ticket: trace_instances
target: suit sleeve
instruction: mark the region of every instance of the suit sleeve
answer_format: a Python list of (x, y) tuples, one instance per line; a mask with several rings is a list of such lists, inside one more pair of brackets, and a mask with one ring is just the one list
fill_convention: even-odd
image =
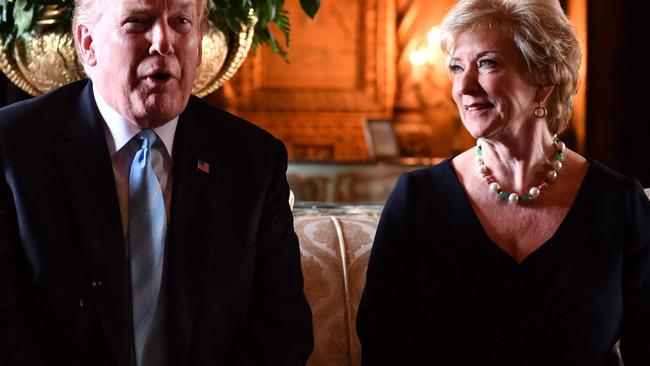
[(260, 364), (267, 365), (304, 365), (313, 350), (313, 336), (311, 312), (303, 291), (303, 281), (298, 240), (293, 227), (293, 217), (288, 203), (289, 195), (289, 188), (286, 177), (287, 155), (285, 147), (279, 140), (275, 140), (277, 152), (272, 176), (266, 193), (258, 235), (258, 253), (256, 263), (255, 286), (249, 318), (252, 327), (251, 334), (260, 350), (263, 359)]
[(43, 364), (39, 356), (39, 347), (27, 323), (21, 306), (25, 301), (22, 293), (28, 286), (26, 282), (30, 275), (26, 269), (27, 265), (20, 245), (17, 220), (11, 192), (5, 178), (5, 171), (0, 161), (0, 365), (39, 365)]
[(630, 190), (628, 197), (628, 215), (629, 227), (627, 231), (628, 236), (625, 243), (624, 262), (623, 299), (624, 305), (623, 322), (621, 340), (621, 352), (623, 360), (626, 366), (635, 366), (650, 365), (650, 202), (637, 181), (634, 188)]
[(409, 174), (401, 176), (385, 205), (378, 226), (369, 261), (365, 286), (361, 300), (357, 317), (357, 331), (362, 347), (362, 365), (404, 365), (417, 364), (413, 358), (416, 340), (413, 321), (415, 285), (416, 278), (408, 268), (414, 261), (408, 257), (413, 255), (410, 225), (413, 220), (409, 197)]

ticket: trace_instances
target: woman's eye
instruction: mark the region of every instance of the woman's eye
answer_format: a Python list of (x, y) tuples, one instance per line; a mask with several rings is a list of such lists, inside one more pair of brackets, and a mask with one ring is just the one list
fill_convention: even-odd
[(478, 61), (478, 67), (481, 68), (491, 68), (497, 65), (497, 64), (494, 60), (488, 59), (483, 59)]
[(462, 72), (463, 70), (463, 68), (461, 66), (452, 64), (453, 65), (449, 65), (449, 71), (453, 74), (458, 74)]

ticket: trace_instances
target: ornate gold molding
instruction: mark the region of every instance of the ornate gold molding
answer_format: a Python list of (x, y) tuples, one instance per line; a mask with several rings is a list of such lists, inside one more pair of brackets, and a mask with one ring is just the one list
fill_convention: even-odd
[[(192, 91), (196, 96), (203, 97), (213, 92), (219, 88), (227, 81), (232, 78), (243, 63), (247, 56), (251, 46), (255, 28), (258, 18), (251, 12), (248, 19), (248, 23), (242, 26), (241, 31), (232, 38), (228, 37), (225, 33), (213, 27), (210, 30), (203, 39), (203, 57), (205, 61), (198, 69)], [(230, 45), (225, 49), (224, 45)]]

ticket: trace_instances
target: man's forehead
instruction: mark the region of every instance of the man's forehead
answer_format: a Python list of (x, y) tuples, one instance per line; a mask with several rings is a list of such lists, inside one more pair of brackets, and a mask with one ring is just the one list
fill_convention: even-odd
[(141, 10), (166, 8), (168, 10), (181, 10), (198, 9), (199, 0), (115, 0), (115, 2), (106, 0), (101, 1), (107, 3), (112, 3), (119, 8), (126, 10), (135, 9)]

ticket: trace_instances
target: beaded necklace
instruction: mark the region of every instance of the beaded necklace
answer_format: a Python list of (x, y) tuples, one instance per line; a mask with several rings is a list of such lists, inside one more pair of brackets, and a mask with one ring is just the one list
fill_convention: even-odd
[(553, 137), (553, 141), (556, 151), (552, 159), (552, 167), (554, 168), (547, 171), (546, 178), (541, 184), (531, 187), (527, 193), (520, 195), (515, 192), (509, 193), (501, 189), (501, 187), (490, 173), (490, 169), (484, 164), (481, 145), (477, 141), (477, 149), (476, 162), (479, 172), (491, 191), (497, 194), (500, 199), (507, 200), (511, 203), (517, 203), (520, 201), (527, 201), (535, 199), (539, 196), (541, 192), (548, 188), (549, 184), (557, 179), (558, 173), (562, 168), (563, 164), (563, 153), (565, 149), (565, 144), (559, 139), (556, 133)]

